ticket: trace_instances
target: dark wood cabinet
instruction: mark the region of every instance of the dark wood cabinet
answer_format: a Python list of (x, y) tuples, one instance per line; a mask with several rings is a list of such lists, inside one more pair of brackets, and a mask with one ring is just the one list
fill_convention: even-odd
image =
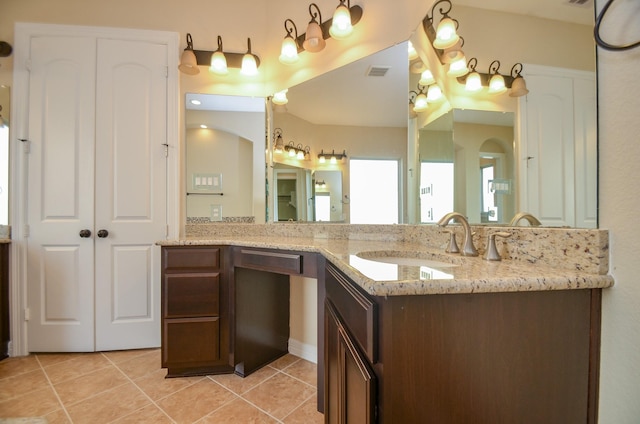
[(167, 246), (162, 248), (162, 367), (167, 368), (167, 377), (223, 373), (233, 372), (233, 365), (231, 361), (231, 314), (230, 287), (228, 275), (229, 261), (229, 254), (226, 248), (213, 246)]
[(325, 303), (324, 315), (325, 319), (325, 382), (327, 389), (324, 408), (325, 422), (346, 424), (351, 423), (357, 423), (361, 424), (374, 423), (376, 418), (376, 377), (367, 360), (366, 356), (362, 354), (345, 326), (331, 301), (327, 299)]
[(10, 339), (10, 324), (9, 301), (9, 257), (10, 243), (0, 243), (0, 360), (4, 359), (8, 357), (8, 347)]
[[(463, 423), (595, 423), (597, 419), (597, 402), (601, 289), (528, 292), (374, 297), (366, 294), (331, 264), (326, 263), (324, 286), (326, 301), (324, 324), (325, 402), (325, 423), (372, 422), (361, 409), (376, 410), (378, 423), (420, 423), (424, 422)], [(378, 381), (372, 407), (361, 408), (353, 422), (349, 419), (349, 405), (368, 405), (363, 384), (352, 376), (367, 369), (373, 370), (372, 381)], [(349, 372), (344, 357), (346, 351), (354, 351), (363, 364), (354, 359)], [(340, 380), (359, 382), (346, 391), (341, 386)], [(340, 337), (351, 344), (338, 348)]]

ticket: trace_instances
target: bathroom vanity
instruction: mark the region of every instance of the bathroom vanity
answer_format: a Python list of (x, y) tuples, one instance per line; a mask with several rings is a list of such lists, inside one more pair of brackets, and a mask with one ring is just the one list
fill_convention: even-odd
[[(359, 240), (350, 236), (333, 238), (326, 233), (312, 237), (268, 233), (271, 229), (254, 226), (250, 236), (235, 233), (162, 242), (163, 256), (163, 367), (168, 367), (168, 376), (235, 372), (243, 377), (287, 352), (289, 309), (289, 275), (318, 278), (318, 405), (328, 423), (444, 422), (589, 423), (596, 422), (599, 355), (601, 290), (614, 284), (606, 273), (601, 230), (586, 230), (589, 234), (569, 233), (571, 247), (562, 259), (573, 261), (572, 255), (588, 251), (596, 255), (563, 270), (544, 261), (516, 260), (528, 244), (525, 235), (500, 247), (506, 260), (499, 263), (448, 255), (426, 243), (420, 243), (401, 226), (389, 227), (394, 236), (370, 235)], [(389, 255), (400, 256), (402, 264), (388, 264)], [(418, 230), (435, 232), (431, 236), (444, 240), (439, 229)], [(184, 304), (174, 308), (176, 298)], [(338, 226), (324, 231), (339, 231)]]

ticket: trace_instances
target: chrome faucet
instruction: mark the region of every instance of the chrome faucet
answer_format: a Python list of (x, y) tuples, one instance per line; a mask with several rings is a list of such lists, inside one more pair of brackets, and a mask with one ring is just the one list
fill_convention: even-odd
[(441, 227), (446, 227), (451, 220), (454, 219), (463, 226), (464, 230), (464, 245), (461, 254), (464, 256), (478, 256), (478, 252), (475, 247), (473, 243), (472, 236), (472, 232), (469, 224), (466, 218), (461, 214), (457, 212), (450, 212), (440, 219), (437, 224)]
[(517, 226), (518, 222), (523, 219), (527, 220), (531, 226), (540, 226), (541, 222), (531, 214), (526, 212), (518, 212), (512, 219), (509, 224), (511, 226)]

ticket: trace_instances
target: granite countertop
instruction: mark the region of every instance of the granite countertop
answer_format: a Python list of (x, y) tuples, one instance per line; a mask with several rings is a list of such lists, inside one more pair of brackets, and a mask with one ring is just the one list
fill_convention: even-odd
[[(458, 254), (446, 254), (443, 249), (428, 248), (423, 245), (404, 241), (388, 241), (293, 237), (242, 236), (236, 235), (230, 236), (189, 237), (158, 242), (162, 246), (193, 245), (226, 245), (316, 252), (321, 254), (370, 294), (376, 296), (509, 292), (602, 288), (611, 287), (614, 283), (612, 276), (558, 267), (540, 263), (531, 263), (506, 259), (502, 261), (486, 261), (480, 257), (464, 257)], [(448, 264), (447, 266), (431, 266), (399, 265), (381, 262), (374, 259), (387, 255), (411, 258), (427, 259)]]

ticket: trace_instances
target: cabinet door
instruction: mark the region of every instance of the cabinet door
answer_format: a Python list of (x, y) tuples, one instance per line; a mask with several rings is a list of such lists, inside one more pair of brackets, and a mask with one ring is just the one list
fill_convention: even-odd
[(335, 424), (350, 423), (375, 423), (376, 397), (376, 378), (364, 356), (360, 353), (340, 319), (333, 305), (328, 299), (325, 304), (325, 423)]

